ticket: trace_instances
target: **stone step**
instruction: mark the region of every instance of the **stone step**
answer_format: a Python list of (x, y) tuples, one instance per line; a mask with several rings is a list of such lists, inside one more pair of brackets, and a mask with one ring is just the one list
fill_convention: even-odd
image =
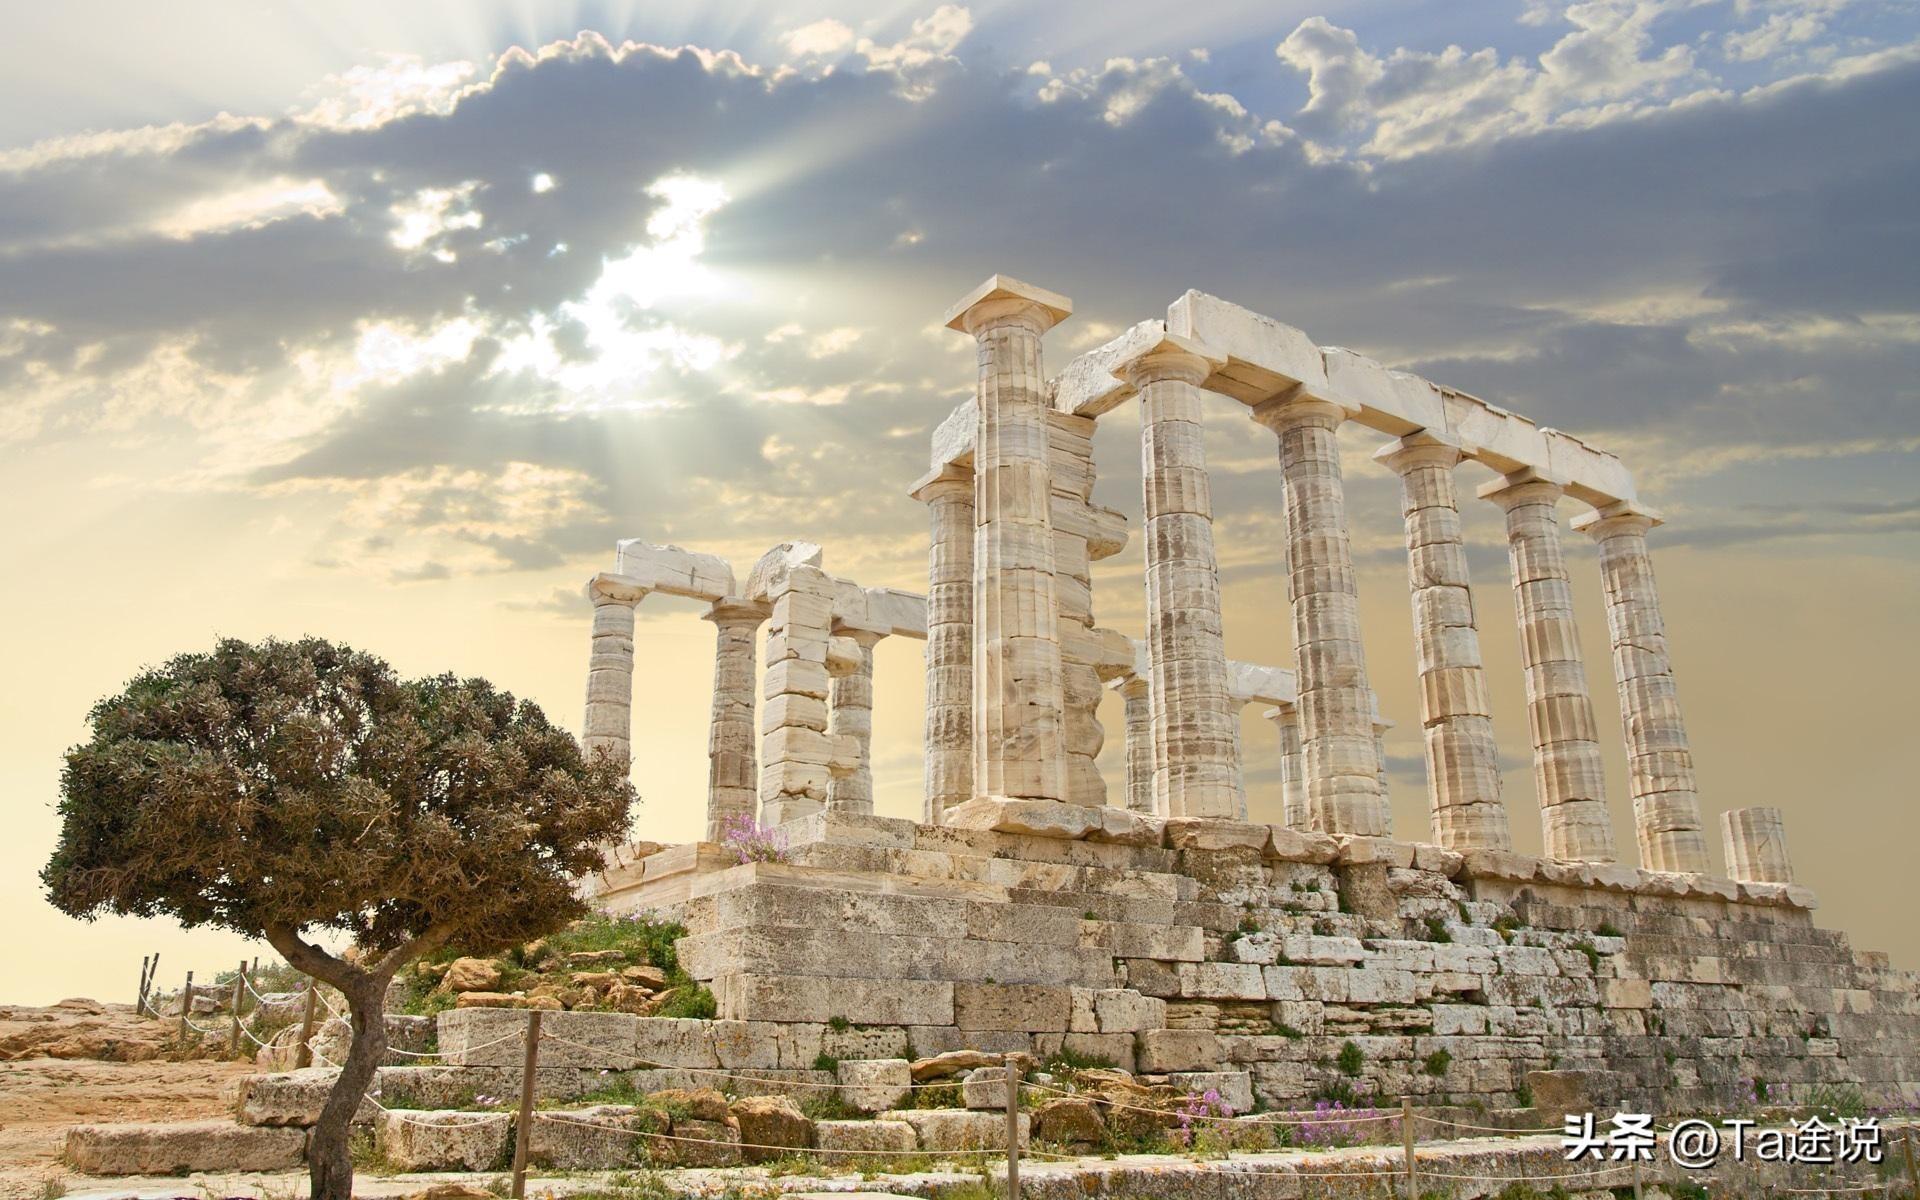
[(70, 1127), (65, 1144), (66, 1161), (77, 1171), (91, 1175), (184, 1175), (197, 1172), (230, 1171), (279, 1171), (297, 1168), (304, 1160), (307, 1135), (304, 1129), (246, 1125), (219, 1119), (177, 1123), (88, 1125)]
[(716, 980), (733, 974), (815, 976), (861, 980), (941, 980), (953, 982), (993, 979), (1005, 982), (1110, 987), (1114, 980), (1113, 953), (1105, 949), (950, 937), (911, 936), (829, 928), (747, 927), (684, 938), (679, 946), (680, 961), (697, 979)]

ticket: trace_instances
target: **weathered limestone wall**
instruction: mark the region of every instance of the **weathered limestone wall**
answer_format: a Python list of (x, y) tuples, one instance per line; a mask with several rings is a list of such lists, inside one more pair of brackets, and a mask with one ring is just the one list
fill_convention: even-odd
[[(1802, 1099), (1820, 1082), (1856, 1082), (1871, 1098), (1893, 1097), (1920, 1084), (1920, 979), (1812, 924), (1806, 889), (1645, 873), (1627, 867), (1573, 864), (1223, 821), (1148, 823), (1152, 836), (1127, 845), (945, 828), (824, 812), (793, 826), (793, 862), (737, 866), (688, 846), (663, 853), (637, 884), (599, 897), (611, 907), (664, 909), (689, 925), (680, 959), (715, 991), (722, 1020), (774, 1045), (811, 1046), (838, 1022), (850, 1022), (865, 1054), (923, 1056), (955, 1049), (1073, 1051), (1145, 1073), (1244, 1070), (1263, 1105), (1296, 1106), (1347, 1089), (1388, 1100), (1509, 1106), (1525, 1101), (1529, 1071), (1588, 1069), (1613, 1101), (1672, 1111), (1742, 1102), (1754, 1078)], [(1348, 1041), (1361, 1055), (1351, 1075), (1337, 1065)]]

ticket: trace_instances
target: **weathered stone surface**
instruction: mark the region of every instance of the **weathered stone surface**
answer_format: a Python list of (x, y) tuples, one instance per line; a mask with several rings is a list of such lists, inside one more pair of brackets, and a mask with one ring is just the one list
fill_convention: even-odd
[(496, 1169), (504, 1164), (513, 1130), (512, 1115), (439, 1110), (400, 1110), (384, 1113), (375, 1125), (377, 1153), (396, 1171), (466, 1170), (477, 1171)]
[(813, 1144), (814, 1123), (801, 1113), (793, 1101), (785, 1097), (747, 1097), (732, 1102), (731, 1111), (739, 1129), (742, 1157), (747, 1162), (771, 1161), (780, 1157), (788, 1150), (809, 1148)]
[[(916, 1131), (921, 1149), (932, 1152), (991, 1149), (1005, 1149), (1007, 1128), (1004, 1113), (950, 1110), (904, 1110), (888, 1113), (888, 1119), (906, 1122)], [(1017, 1119), (1019, 1141), (1022, 1148), (1027, 1144), (1030, 1128), (1030, 1115), (1022, 1111)]]
[(1254, 1096), (1250, 1073), (1245, 1071), (1198, 1071), (1194, 1072), (1173, 1072), (1168, 1075), (1168, 1085), (1190, 1094), (1204, 1094), (1212, 1090), (1236, 1114), (1250, 1113), (1254, 1106)]
[(968, 1110), (1004, 1110), (1007, 1098), (1006, 1070), (1001, 1066), (980, 1067), (968, 1072), (961, 1084), (962, 1102)]
[(492, 960), (469, 957), (454, 959), (448, 967), (441, 984), (448, 990), (457, 993), (476, 992), (494, 992), (498, 990), (503, 979), (503, 972), (500, 964)]
[(605, 1170), (633, 1163), (644, 1151), (643, 1133), (664, 1133), (671, 1123), (656, 1110), (625, 1105), (602, 1105), (540, 1113), (530, 1131), (529, 1160), (539, 1167), (561, 1170)]
[[(238, 1084), (236, 1116), (241, 1124), (258, 1126), (310, 1126), (316, 1123), (339, 1075), (338, 1068), (309, 1068), (282, 1073), (247, 1076)], [(363, 1101), (354, 1118), (356, 1124), (371, 1121), (379, 1110), (369, 1101)]]
[(912, 1081), (917, 1083), (949, 1078), (978, 1068), (1000, 1064), (1003, 1056), (974, 1050), (955, 1050), (912, 1062), (910, 1072)]
[(1071, 988), (1018, 984), (978, 984), (960, 983), (954, 989), (955, 1024), (963, 1030), (995, 1030), (1041, 1032), (1065, 1031), (1068, 1027), (1072, 1004)]
[(862, 1121), (830, 1120), (817, 1122), (814, 1128), (815, 1144), (820, 1160), (825, 1164), (839, 1164), (857, 1168), (874, 1162), (876, 1157), (891, 1154), (910, 1154), (920, 1148), (915, 1126), (903, 1120), (882, 1120)]
[(725, 1121), (693, 1119), (674, 1119), (670, 1135), (644, 1135), (649, 1157), (657, 1163), (682, 1167), (724, 1167), (741, 1163), (740, 1133), (737, 1125), (730, 1117)]
[(1047, 1101), (1032, 1112), (1032, 1135), (1036, 1141), (1048, 1144), (1083, 1149), (1092, 1149), (1104, 1144), (1107, 1137), (1107, 1125), (1098, 1108), (1092, 1101), (1075, 1097), (1066, 1097)]
[(1214, 1069), (1222, 1059), (1219, 1038), (1209, 1030), (1160, 1029), (1141, 1032), (1136, 1035), (1136, 1052), (1140, 1072), (1148, 1074), (1163, 1074), (1179, 1071), (1204, 1071)]
[(838, 1095), (851, 1107), (870, 1113), (885, 1111), (900, 1103), (909, 1093), (913, 1082), (908, 1061), (904, 1059), (885, 1059), (881, 1060), (842, 1060), (837, 1067), (837, 1079), (842, 1088)]
[(68, 1129), (64, 1158), (74, 1169), (89, 1175), (183, 1175), (193, 1172), (247, 1171), (280, 1171), (298, 1167), (303, 1160), (306, 1137), (304, 1130), (236, 1124), (228, 1119), (163, 1124), (79, 1125)]

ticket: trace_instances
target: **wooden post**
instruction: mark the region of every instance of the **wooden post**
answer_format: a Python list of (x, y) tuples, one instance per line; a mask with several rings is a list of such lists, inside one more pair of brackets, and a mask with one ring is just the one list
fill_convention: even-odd
[(519, 1108), (516, 1117), (515, 1143), (511, 1194), (512, 1200), (523, 1200), (525, 1193), (525, 1175), (533, 1118), (536, 1074), (542, 1010), (536, 1009), (530, 1011), (523, 1058), (523, 1075)]
[(1642, 1189), (1642, 1172), (1639, 1158), (1635, 1157), (1631, 1159), (1632, 1177), (1632, 1187), (1634, 1200), (1643, 1200)]
[(1916, 1171), (1914, 1148), (1916, 1129), (1910, 1125), (1903, 1143), (1905, 1162), (1910, 1182), (1911, 1194), (1916, 1200), (1920, 1200), (1920, 1171)]
[(139, 1016), (160, 1016), (153, 1010), (151, 1001), (153, 982), (156, 977), (159, 955), (157, 952), (151, 957), (142, 980)]
[(149, 956), (142, 956), (136, 1002), (136, 1016), (144, 1016), (147, 985), (147, 974), (149, 963)]
[(311, 1041), (314, 1035), (314, 1028), (317, 1012), (317, 980), (309, 978), (306, 990), (304, 1010), (295, 1057), (295, 1069), (302, 1069), (310, 1066), (312, 1061)]
[(241, 1006), (244, 995), (246, 975), (246, 962), (242, 960), (237, 971), (232, 991), (229, 1049), (230, 1057), (238, 1057), (241, 1037)]
[(182, 998), (182, 1009), (178, 1034), (179, 1039), (182, 1043), (186, 1042), (190, 1024), (189, 1018), (191, 1013), (194, 994), (193, 972), (189, 970), (186, 975)]
[(1401, 1127), (1404, 1155), (1406, 1195), (1407, 1200), (1417, 1200), (1418, 1196), (1415, 1168), (1415, 1133), (1414, 1120), (1410, 1098), (1403, 1097), (1401, 1109)]
[(1020, 1200), (1019, 1171), (1019, 1084), (1020, 1074), (1016, 1054), (1009, 1052), (1004, 1057), (1007, 1169), (1007, 1200)]

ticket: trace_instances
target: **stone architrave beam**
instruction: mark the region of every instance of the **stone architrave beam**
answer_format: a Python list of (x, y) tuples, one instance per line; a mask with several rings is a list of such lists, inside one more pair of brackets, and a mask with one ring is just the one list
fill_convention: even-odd
[(638, 539), (625, 539), (616, 543), (616, 572), (650, 591), (713, 602), (737, 596), (733, 570), (726, 560), (713, 555), (688, 551), (676, 546), (652, 544)]

